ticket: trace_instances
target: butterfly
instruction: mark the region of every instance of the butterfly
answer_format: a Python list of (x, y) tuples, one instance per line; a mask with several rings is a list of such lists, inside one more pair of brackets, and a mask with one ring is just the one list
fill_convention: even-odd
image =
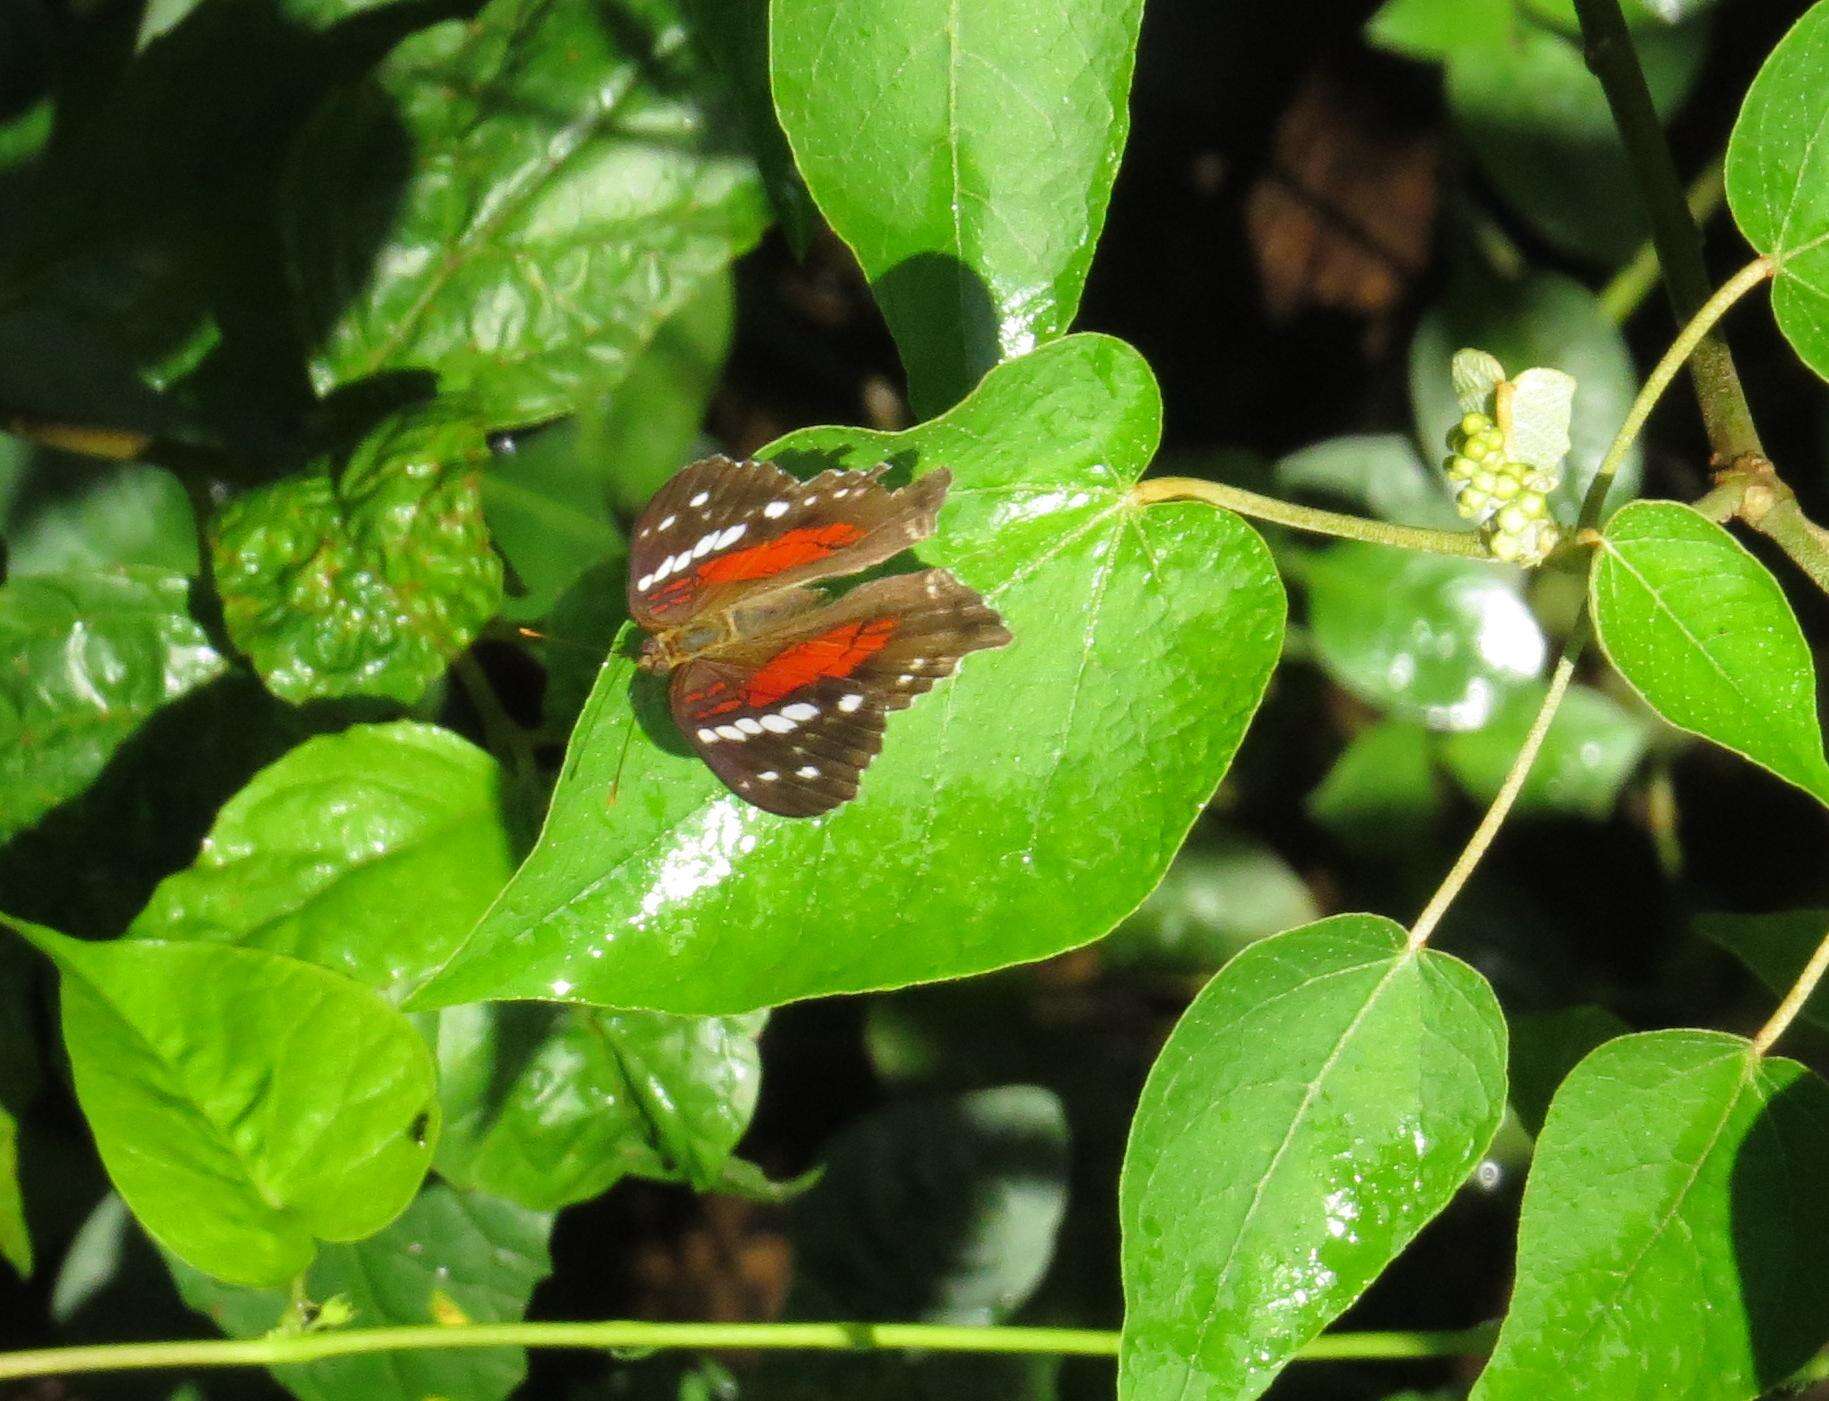
[(870, 579), (835, 598), (809, 586), (817, 580), (864, 571), (932, 535), (951, 474), (940, 468), (896, 491), (883, 484), (887, 464), (865, 471), (829, 470), (803, 482), (770, 463), (711, 457), (682, 468), (649, 502), (635, 526), (628, 583), (629, 613), (647, 633), (637, 662), (647, 672), (668, 674), (672, 718), (707, 766), (738, 796), (774, 814), (811, 817), (854, 798), (862, 772), (881, 750), (887, 712), (904, 708), (956, 669), (965, 654), (1012, 641), (997, 612), (943, 568)]

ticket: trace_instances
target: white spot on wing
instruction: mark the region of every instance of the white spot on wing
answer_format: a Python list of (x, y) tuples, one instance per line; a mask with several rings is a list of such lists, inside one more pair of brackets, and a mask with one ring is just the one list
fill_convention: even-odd
[(709, 498), (709, 491), (700, 491), (690, 498), (688, 505), (694, 508), (702, 507)]
[(819, 771), (817, 767), (812, 765), (806, 765), (796, 771), (798, 777), (805, 779), (812, 779), (819, 777)]
[(740, 522), (729, 527), (716, 537), (713, 548), (718, 549), (726, 549), (747, 532), (747, 525)]
[(714, 530), (703, 535), (696, 543), (692, 549), (691, 554), (693, 558), (701, 558), (710, 552), (715, 546), (718, 532)]
[(719, 737), (715, 728), (703, 727), (697, 730), (697, 737), (702, 744), (715, 744)]
[(657, 528), (663, 531), (669, 530), (677, 522), (677, 515), (670, 514), (659, 523)]
[(757, 719), (746, 716), (738, 719), (734, 722), (740, 730), (749, 735), (757, 735), (764, 732), (764, 727)]
[(845, 713), (852, 713), (859, 709), (863, 703), (864, 695), (856, 693), (844, 695), (838, 702), (838, 708)]
[(769, 732), (777, 734), (787, 734), (798, 727), (794, 721), (779, 714), (770, 713), (761, 717), (760, 723)]
[(757, 777), (764, 782), (773, 782), (778, 780), (779, 776), (779, 771), (769, 770), (758, 773)]
[(722, 738), (733, 741), (743, 741), (746, 737), (745, 733), (734, 725), (722, 724), (716, 727), (717, 734)]
[(790, 508), (790, 503), (785, 500), (775, 500), (767, 504), (763, 509), (763, 515), (770, 519), (776, 519), (785, 514)]
[(804, 723), (813, 719), (820, 713), (817, 706), (803, 702), (795, 702), (782, 708), (781, 714), (788, 719), (798, 723)]
[(646, 592), (651, 586), (654, 581), (654, 577), (653, 572), (640, 577), (637, 581), (637, 592)]

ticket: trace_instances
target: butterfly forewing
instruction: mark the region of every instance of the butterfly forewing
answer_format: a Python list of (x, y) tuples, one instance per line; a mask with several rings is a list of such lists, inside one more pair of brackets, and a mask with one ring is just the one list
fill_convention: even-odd
[(794, 616), (764, 636), (749, 638), (688, 662), (674, 673), (669, 695), (675, 720), (707, 764), (737, 794), (770, 811), (796, 817), (823, 812), (855, 797), (860, 774), (881, 749), (885, 713), (904, 707), (954, 670), (969, 651), (1004, 646), (1011, 638), (995, 611), (943, 569), (868, 581), (836, 601)]
[(634, 532), (628, 594), (631, 616), (650, 632), (673, 628), (751, 597), (831, 575), (853, 573), (882, 562), (931, 534), (950, 476), (943, 468), (896, 492), (880, 483), (885, 466), (865, 472), (830, 470), (802, 483), (774, 465), (716, 457), (693, 463), (675, 476), (645, 508)]

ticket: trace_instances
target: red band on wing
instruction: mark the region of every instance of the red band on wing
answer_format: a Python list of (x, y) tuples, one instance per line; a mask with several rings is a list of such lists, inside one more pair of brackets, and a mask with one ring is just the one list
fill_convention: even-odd
[(825, 558), (859, 539), (864, 531), (849, 522), (835, 522), (821, 526), (810, 526), (791, 530), (768, 542), (712, 558), (698, 567), (694, 576), (703, 583), (718, 584), (766, 578), (795, 567)]
[(786, 648), (750, 677), (744, 692), (744, 703), (753, 708), (765, 708), (792, 693), (823, 678), (849, 676), (887, 644), (897, 625), (895, 617), (884, 617), (844, 624), (822, 635)]

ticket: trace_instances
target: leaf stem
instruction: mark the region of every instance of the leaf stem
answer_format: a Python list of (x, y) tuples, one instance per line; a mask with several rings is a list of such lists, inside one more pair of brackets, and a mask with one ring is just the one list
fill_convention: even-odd
[(1404, 526), (1298, 505), (1225, 484), (1198, 478), (1162, 477), (1142, 480), (1132, 488), (1132, 498), (1143, 504), (1191, 499), (1233, 510), (1239, 514), (1309, 532), (1430, 553), (1488, 560), (1493, 558), (1480, 537), (1473, 533)]
[[(297, 1365), (334, 1357), (393, 1352), (505, 1347), (605, 1350), (704, 1349), (778, 1349), (828, 1352), (898, 1350), (986, 1354), (1036, 1354), (1116, 1357), (1120, 1335), (1114, 1330), (829, 1322), (795, 1323), (672, 1323), (621, 1321), (404, 1326), (271, 1335), (260, 1338), (111, 1344), (43, 1349), (0, 1354), (0, 1380), (151, 1369)], [(1297, 1355), (1302, 1360), (1396, 1360), (1485, 1354), (1491, 1347), (1495, 1329), (1487, 1326), (1451, 1331), (1341, 1333), (1319, 1338)]]
[(1494, 799), (1456, 861), (1410, 929), (1410, 948), (1421, 948), (1472, 875), (1511, 810), (1538, 755), (1572, 678), (1577, 660), (1587, 639), (1585, 611), (1580, 619), (1580, 630), (1569, 639), (1554, 669), (1548, 689), (1537, 714)]
[[(1701, 231), (1685, 199), (1670, 150), (1618, 0), (1575, 0), (1588, 63), (1605, 92), (1643, 200), (1669, 299), (1679, 321), (1691, 321), (1706, 302), (1710, 282), (1704, 258)], [(1704, 336), (1697, 347), (1691, 373), (1713, 451), (1722, 463), (1763, 450), (1726, 340), (1711, 333)]]
[(1825, 934), (1809, 961), (1779, 1006), (1753, 1039), (1753, 1050), (1762, 1056), (1784, 1032), (1802, 1009), (1829, 968), (1829, 934)]

